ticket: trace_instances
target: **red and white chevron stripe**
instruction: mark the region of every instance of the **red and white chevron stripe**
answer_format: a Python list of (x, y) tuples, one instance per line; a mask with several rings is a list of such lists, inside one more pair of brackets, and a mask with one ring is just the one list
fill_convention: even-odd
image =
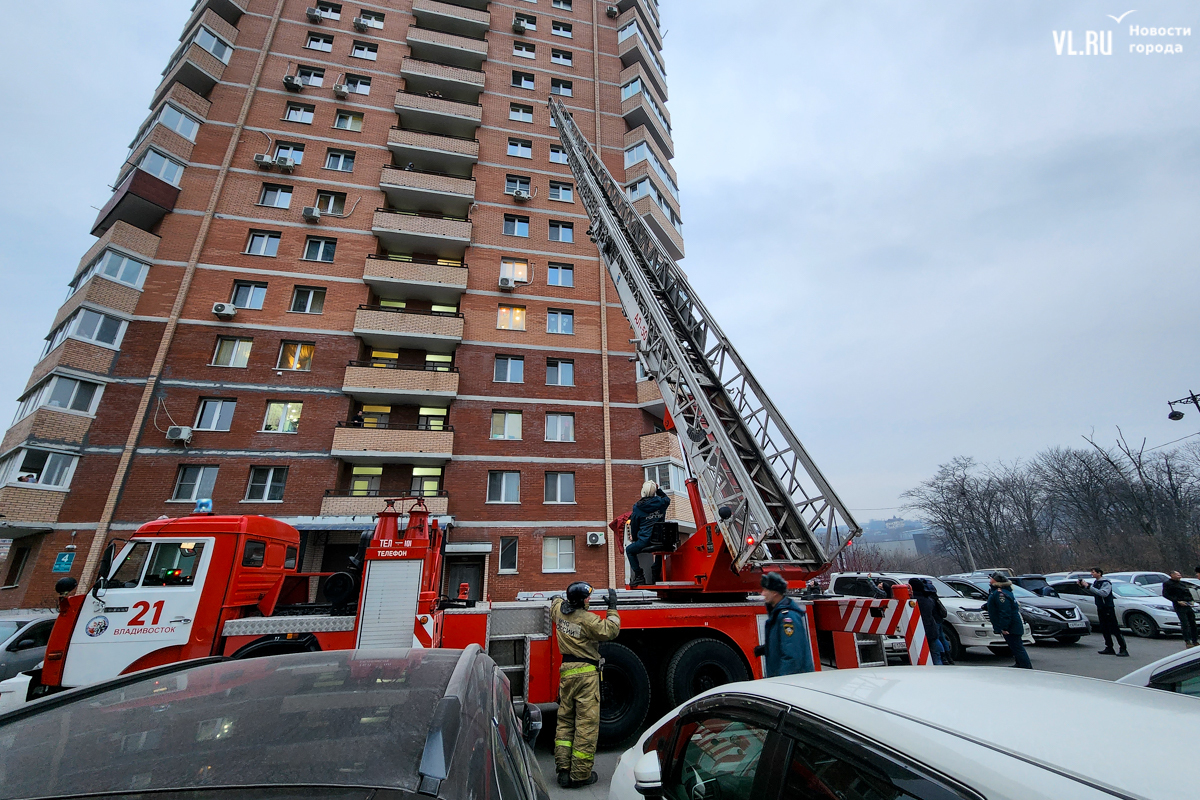
[(900, 626), (902, 615), (902, 603), (896, 600), (876, 599), (837, 598), (836, 600), (822, 600), (822, 606), (836, 602), (837, 609), (835, 614), (822, 613), (822, 628), (830, 630), (874, 634), (894, 635)]
[(928, 665), (932, 664), (928, 643), (925, 636), (925, 630), (915, 601), (910, 600), (903, 602), (903, 609), (900, 616), (900, 623), (899, 628), (906, 641), (911, 665)]
[(415, 621), (412, 647), (417, 648), (433, 648), (433, 643), (434, 621), (431, 615), (418, 615)]

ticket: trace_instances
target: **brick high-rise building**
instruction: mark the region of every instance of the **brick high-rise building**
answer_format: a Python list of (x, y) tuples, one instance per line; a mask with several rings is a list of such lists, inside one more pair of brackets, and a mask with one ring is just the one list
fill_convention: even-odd
[[(66, 277), (73, 292), (58, 312), (0, 454), (0, 536), (15, 540), (2, 568), (1, 608), (48, 606), (57, 577), (91, 579), (105, 542), (161, 515), (183, 516), (204, 496), (218, 513), (261, 514), (283, 519), (303, 531), (302, 568), (311, 571), (339, 570), (384, 498), (417, 494), (450, 525), (446, 582), (498, 600), (584, 578), (603, 586), (626, 575), (612, 536), (590, 546), (587, 538), (636, 501), (645, 471), (681, 490), (679, 444), (661, 428), (662, 403), (652, 382), (637, 380), (628, 326), (594, 245), (545, 101), (559, 95), (670, 253), (683, 257), (657, 0), (401, 0), (333, 3), (310, 0), (199, 0), (92, 232), (98, 239)], [(671, 517), (691, 526), (686, 498), (677, 492)]]

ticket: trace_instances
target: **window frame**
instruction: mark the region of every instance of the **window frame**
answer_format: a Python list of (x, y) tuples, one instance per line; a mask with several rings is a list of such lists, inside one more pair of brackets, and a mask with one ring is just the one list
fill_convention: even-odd
[[(546, 386), (573, 387), (576, 385), (574, 381), (575, 371), (575, 362), (573, 359), (547, 358), (547, 369)], [(563, 364), (570, 364), (571, 379), (571, 383), (561, 383)], [(554, 383), (549, 382), (551, 362), (553, 362), (559, 381)]]
[[(501, 536), (499, 544), (497, 561), (498, 567), (497, 574), (519, 574), (519, 537), (513, 536)], [(512, 565), (508, 567), (505, 567), (506, 545), (511, 545)]]
[[(522, 305), (498, 304), (497, 321), (496, 326), (496, 330), (520, 331), (522, 332), (527, 330), (527, 307)], [(507, 326), (503, 325), (506, 310), (510, 324)], [(520, 326), (516, 327), (518, 320)]]
[[(574, 265), (558, 262), (547, 262), (547, 285), (565, 288), (574, 288)], [(564, 283), (562, 280), (564, 276), (569, 276), (569, 282)], [(557, 283), (551, 280), (552, 275), (558, 278)]]
[[(487, 486), (485, 496), (485, 504), (491, 504), (516, 505), (520, 504), (520, 480), (521, 472), (517, 470), (489, 470), (487, 474)], [(505, 497), (508, 493), (510, 477), (515, 476), (516, 486), (516, 500), (492, 499), (493, 474), (501, 476), (499, 486), (499, 498)]]
[[(574, 223), (558, 220), (549, 220), (548, 227), (548, 240), (552, 242), (567, 243), (574, 243), (573, 233), (574, 231)], [(567, 238), (563, 238), (564, 233), (566, 233)]]
[[(560, 146), (551, 145), (549, 149), (549, 159), (550, 163), (565, 164), (569, 164), (569, 159), (565, 149)], [(561, 159), (556, 159), (555, 156), (561, 156)]]
[[(522, 215), (510, 214), (503, 214), (503, 235), (519, 238), (529, 238), (530, 217)], [(507, 232), (511, 220), (513, 233)], [(524, 233), (520, 232), (524, 229)]]
[[(171, 503), (196, 503), (198, 499), (207, 499), (200, 496), (200, 491), (204, 484), (207, 470), (212, 470), (212, 477), (208, 487), (210, 496), (215, 488), (215, 482), (219, 474), (219, 465), (209, 464), (189, 464), (178, 464), (176, 479), (170, 497), (166, 502)], [(184, 471), (190, 468), (195, 468), (201, 470), (193, 486), (192, 492), (189, 497), (179, 497), (179, 489), (183, 484)]]
[[(509, 257), (502, 257), (501, 260), (499, 276), (502, 278), (507, 277), (515, 284), (528, 284), (532, 281), (530, 277), (531, 269), (528, 259), (524, 259)], [(524, 277), (518, 277), (519, 274)]]
[[(574, 184), (567, 182), (550, 180), (549, 185), (548, 200), (574, 204)], [(554, 197), (556, 190), (559, 193), (559, 197)], [(562, 196), (564, 189), (567, 196)]]
[[(229, 432), (231, 429), (233, 416), (236, 412), (237, 400), (229, 398), (201, 397), (198, 402), (196, 414), (192, 428), (196, 431), (217, 432)], [(227, 427), (201, 427), (201, 421), (207, 407), (211, 404), (215, 404), (217, 409), (212, 418), (213, 425), (220, 425), (223, 419)], [(226, 416), (226, 406), (230, 407)]]
[[(274, 258), (278, 257), (278, 248), (281, 241), (281, 232), (259, 230), (251, 229), (248, 233), (247, 243), (242, 254), (268, 258)], [(252, 248), (255, 241), (256, 237), (261, 237), (265, 243), (264, 252), (254, 252)], [(273, 252), (265, 252), (272, 249), (271, 245), (273, 242)]]
[[(297, 435), (299, 426), (302, 416), (303, 401), (274, 401), (268, 400), (260, 430), (256, 433), (276, 434)], [(267, 428), (268, 421), (271, 416), (273, 407), (279, 407), (279, 429), (273, 430)], [(298, 406), (299, 410), (294, 421), (295, 430), (286, 430), (289, 415), (293, 406)]]
[[(302, 256), (299, 260), (317, 263), (334, 263), (336, 255), (337, 243), (337, 238), (310, 235), (306, 237), (304, 250)], [(313, 244), (318, 244), (317, 257), (313, 258), (309, 256), (309, 251)], [(326, 249), (330, 249), (329, 257), (325, 258), (324, 256)]]
[[(509, 383), (524, 384), (524, 356), (516, 356), (496, 354), (495, 358), (493, 372), (493, 383)], [(500, 380), (496, 380), (497, 368), (501, 360), (506, 361), (505, 372), (506, 378), (510, 378), (512, 374), (512, 366), (513, 362), (520, 363), (521, 380), (510, 380), (512, 379)]]
[[(285, 105), (285, 114), (281, 121), (289, 122), (299, 124), (312, 125), (315, 117), (315, 106), (291, 101)], [(298, 112), (300, 118), (292, 118), (292, 111)]]
[[(222, 368), (248, 368), (249, 359), (252, 353), (254, 339), (250, 337), (226, 336), (218, 336), (216, 342), (212, 356), (208, 366)], [(222, 343), (229, 341), (237, 343), (232, 352), (235, 357), (241, 350), (241, 345), (246, 342), (247, 346), (245, 352), (246, 363), (239, 365), (233, 363), (227, 364), (219, 364), (216, 360), (221, 348)], [(235, 358), (230, 361), (236, 360)]]
[[(334, 37), (331, 35), (312, 31), (308, 31), (303, 49), (308, 49), (317, 52), (322, 52), (331, 53), (333, 48)], [(313, 46), (314, 42), (320, 42), (323, 46)]]
[[(141, 291), (149, 269), (149, 264), (138, 259), (120, 252), (109, 245), (91, 262), (69, 281), (68, 298), (72, 296), (89, 280), (96, 276)], [(138, 271), (135, 281), (131, 282), (123, 278), (130, 265), (137, 265)], [(114, 261), (120, 261), (115, 275), (108, 273), (108, 265)]]
[[(521, 411), (504, 410), (492, 410), (489, 434), (489, 439), (493, 441), (523, 441), (523, 415)], [(502, 417), (501, 424), (502, 435), (496, 436), (497, 417)], [(516, 436), (510, 434), (511, 423), (515, 419)]]
[(510, 87), (528, 91), (536, 91), (536, 75), (518, 70), (512, 70)]
[[(354, 169), (356, 158), (356, 151), (351, 151), (334, 148), (328, 148), (326, 157), (323, 168), (324, 169), (346, 173), (352, 173)], [(339, 166), (330, 166), (335, 157)], [(342, 168), (348, 161), (349, 169)]]
[(365, 60), (378, 61), (378, 44), (354, 39), (349, 56), (355, 58), (359, 58)]
[(537, 16), (519, 12), (514, 13), (514, 23), (519, 21), (526, 26), (527, 30), (536, 31)]
[(509, 120), (523, 123), (532, 124), (534, 120), (534, 111), (533, 106), (516, 103), (510, 103), (509, 116)]
[[(547, 320), (546, 333), (558, 335), (574, 335), (574, 313), (572, 309), (567, 309), (547, 308)], [(558, 323), (552, 328), (552, 320), (554, 320)], [(566, 326), (570, 330), (564, 330), (564, 321), (566, 321)]]
[[(577, 561), (577, 550), (574, 536), (545, 536), (542, 543), (542, 573), (546, 574), (559, 573), (576, 573)], [(558, 566), (549, 570), (546, 565), (546, 544), (551, 541), (556, 542), (555, 549), (555, 564), (561, 564), (563, 554), (562, 541), (571, 541), (570, 553), (571, 557), (571, 566), (568, 570)]]
[(573, 81), (557, 78), (552, 78), (551, 83), (550, 94), (563, 97), (573, 97)]
[[(291, 303), (289, 304), (288, 313), (296, 313), (314, 315), (322, 315), (325, 301), (327, 297), (327, 289), (324, 287), (297, 285), (293, 287), (293, 294)], [(296, 307), (297, 300), (301, 292), (308, 292), (308, 299), (303, 310), (298, 310)], [(320, 299), (320, 309), (316, 311), (311, 310), (313, 305), (313, 299), (319, 295)]]
[[(245, 496), (241, 502), (252, 503), (284, 503), (283, 495), (286, 489), (289, 467), (285, 466), (250, 466)], [(267, 470), (266, 482), (262, 484), (262, 497), (257, 498), (250, 496), (255, 486), (255, 477), (256, 471)], [(283, 478), (279, 483), (278, 491), (280, 495), (278, 499), (269, 499), (276, 484), (276, 476), (281, 473)]]
[[(262, 207), (273, 208), (281, 210), (289, 210), (294, 192), (294, 187), (275, 183), (263, 182), (258, 201), (256, 204)], [(286, 205), (280, 205), (276, 203), (270, 203), (266, 202), (267, 196), (269, 192), (274, 192), (277, 198), (282, 197), (286, 197)]]
[(533, 144), (532, 140), (525, 140), (509, 136), (506, 151), (506, 155), (510, 157), (529, 159), (533, 159)]
[[(545, 415), (545, 436), (544, 441), (549, 442), (568, 443), (572, 443), (576, 442), (575, 432), (576, 428), (575, 423), (575, 413), (571, 412), (559, 412), (547, 412)], [(563, 429), (562, 422), (563, 419), (569, 419), (570, 423), (570, 438), (561, 438)], [(558, 432), (557, 438), (551, 438), (550, 433), (551, 419), (555, 419), (555, 427)]]
[(512, 196), (518, 191), (522, 191), (527, 194), (531, 194), (531, 177), (511, 174), (506, 174), (504, 194)]
[(536, 46), (534, 43), (520, 40), (514, 40), (513, 45), (513, 56), (530, 59), (536, 59)]
[(556, 48), (551, 48), (551, 63), (562, 66), (573, 67), (573, 51), (564, 50)]
[[(150, 175), (177, 188), (181, 185), (181, 180), (187, 165), (183, 163), (174, 157), (151, 146), (146, 149), (138, 159), (137, 168)], [(145, 162), (152, 157), (157, 157), (163, 160), (163, 166), (157, 171), (151, 170)], [(162, 173), (166, 166), (176, 167), (173, 179), (164, 177)]]
[[(312, 362), (315, 357), (315, 343), (306, 341), (281, 339), (275, 370), (286, 372), (312, 372)], [(309, 348), (307, 359), (308, 367), (306, 368), (284, 366), (284, 352), (289, 347), (293, 347), (297, 349), (292, 359), (293, 363), (299, 363), (303, 362), (304, 348)]]
[(557, 20), (552, 20), (551, 35), (559, 36), (564, 38), (573, 39), (573, 24)]
[[(354, 112), (340, 109), (336, 111), (334, 121), (332, 128), (338, 130), (352, 132), (362, 132), (365, 118), (363, 113), (359, 112)], [(339, 124), (344, 120), (348, 121), (346, 125)]]
[(304, 86), (310, 86), (320, 88), (324, 86), (325, 69), (320, 67), (313, 67), (305, 65), (298, 65), (296, 72), (296, 76)]
[[(264, 282), (235, 280), (233, 284), (229, 303), (239, 310), (262, 310), (265, 299), (265, 295), (269, 284)], [(249, 303), (245, 305), (238, 305), (238, 295), (240, 290), (248, 290)], [(257, 298), (257, 305), (253, 304)]]
[[(575, 472), (546, 471), (544, 477), (543, 505), (576, 505), (577, 488)], [(563, 494), (563, 477), (570, 476), (571, 500), (558, 499), (552, 500), (546, 499), (550, 491), (550, 486), (553, 482), (555, 498), (561, 498)]]
[[(20, 446), (16, 448), (0, 462), (0, 475), (4, 479), (2, 484), (45, 491), (69, 491), (80, 456), (78, 454), (45, 447)], [(30, 452), (46, 454), (40, 473), (36, 474), (36, 480), (25, 482), (17, 480)], [(58, 483), (43, 482), (42, 478), (47, 474), (47, 468), (54, 457), (68, 459), (67, 465), (60, 473), (62, 480)]]

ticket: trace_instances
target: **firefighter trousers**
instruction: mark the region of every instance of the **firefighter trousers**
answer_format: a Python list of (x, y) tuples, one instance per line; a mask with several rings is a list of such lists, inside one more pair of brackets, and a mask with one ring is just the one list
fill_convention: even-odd
[(559, 699), (554, 752), (557, 772), (569, 772), (571, 781), (587, 780), (593, 770), (599, 729), (600, 707), (600, 677), (596, 667), (590, 664), (579, 665), (575, 662), (564, 663), (560, 675)]

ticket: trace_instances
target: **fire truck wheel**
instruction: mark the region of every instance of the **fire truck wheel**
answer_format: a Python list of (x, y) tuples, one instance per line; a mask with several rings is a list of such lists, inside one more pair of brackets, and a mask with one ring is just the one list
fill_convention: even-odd
[(634, 651), (623, 645), (610, 642), (600, 645), (600, 653), (605, 662), (601, 684), (601, 703), (599, 737), (599, 745), (603, 747), (614, 746), (640, 732), (650, 705), (650, 678), (646, 668)]
[(711, 638), (703, 638), (684, 643), (672, 658), (667, 671), (665, 682), (670, 706), (677, 706), (708, 689), (731, 682), (750, 680), (751, 674), (738, 654), (724, 642)]

